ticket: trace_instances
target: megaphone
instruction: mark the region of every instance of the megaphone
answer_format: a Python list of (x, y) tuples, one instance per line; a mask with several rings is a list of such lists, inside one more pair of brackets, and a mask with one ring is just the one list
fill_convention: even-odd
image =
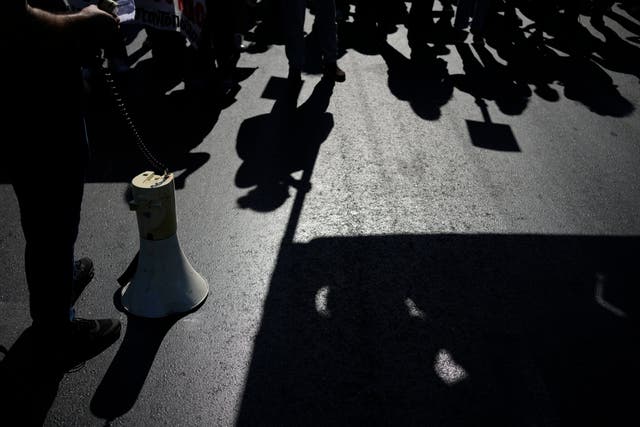
[(148, 318), (159, 318), (190, 311), (199, 306), (207, 297), (209, 290), (208, 283), (191, 265), (181, 249), (177, 236), (177, 227), (175, 197), (175, 187), (173, 174), (158, 175), (150, 171), (146, 171), (135, 177), (131, 183), (131, 187), (133, 199), (130, 203), (131, 209), (136, 211), (139, 233), (140, 245), (136, 270), (131, 280), (121, 289), (121, 303), (124, 310), (136, 316)]

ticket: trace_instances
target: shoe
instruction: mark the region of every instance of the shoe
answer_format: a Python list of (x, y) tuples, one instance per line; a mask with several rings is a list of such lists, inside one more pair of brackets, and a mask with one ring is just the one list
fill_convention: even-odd
[(87, 257), (83, 257), (74, 262), (73, 276), (71, 301), (71, 305), (73, 306), (88, 284), (90, 283), (94, 276), (94, 269), (92, 260)]
[(116, 319), (88, 319), (76, 318), (70, 323), (68, 332), (62, 344), (61, 352), (58, 355), (63, 368), (68, 371), (77, 367), (86, 361), (96, 356), (112, 345), (120, 337), (121, 327), (120, 321)]
[(334, 61), (333, 63), (329, 63), (325, 65), (324, 70), (324, 76), (337, 82), (344, 82), (346, 79), (346, 74)]

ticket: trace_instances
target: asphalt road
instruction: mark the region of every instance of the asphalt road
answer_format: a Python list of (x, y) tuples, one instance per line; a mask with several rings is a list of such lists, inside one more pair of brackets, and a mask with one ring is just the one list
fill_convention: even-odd
[[(594, 29), (583, 16), (582, 22), (595, 40), (625, 43), (624, 55), (609, 51), (609, 43), (589, 59), (570, 57), (559, 47), (544, 57), (528, 50), (508, 63), (492, 46), (448, 45), (437, 61), (413, 63), (402, 26), (378, 54), (349, 47), (340, 61), (348, 80), (334, 86), (306, 73), (295, 110), (285, 95), (287, 66), (282, 45), (241, 57), (238, 92), (225, 104), (186, 87), (179, 75), (166, 76), (142, 49), (143, 31), (129, 44), (129, 53), (140, 56), (127, 91), (150, 148), (176, 172), (178, 235), (185, 256), (210, 285), (210, 295), (199, 309), (182, 317), (156, 320), (129, 317), (118, 309), (118, 279), (140, 247), (135, 216), (123, 199), (129, 180), (149, 168), (115, 115), (90, 122), (94, 156), (85, 194), (77, 253), (94, 259), (97, 275), (75, 307), (80, 317), (117, 317), (124, 323), (121, 340), (77, 371), (52, 382), (39, 373), (37, 360), (16, 373), (24, 379), (14, 392), (24, 395), (19, 420), (0, 419), (3, 425), (23, 425), (27, 419), (47, 425), (208, 425), (503, 425), (508, 426), (621, 425), (635, 414), (634, 392), (637, 387), (637, 330), (640, 238), (640, 95), (637, 39), (640, 23), (616, 7), (616, 19), (604, 18), (614, 35)], [(0, 184), (0, 345), (10, 352), (30, 322), (22, 256), (24, 245), (17, 203), (6, 178)], [(106, 100), (97, 96), (98, 110), (110, 111)]]

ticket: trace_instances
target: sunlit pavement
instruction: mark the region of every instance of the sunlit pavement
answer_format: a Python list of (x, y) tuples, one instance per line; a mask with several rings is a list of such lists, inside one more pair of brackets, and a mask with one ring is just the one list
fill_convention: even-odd
[[(242, 55), (239, 65), (243, 79), (233, 101), (223, 105), (185, 95), (184, 85), (176, 81), (148, 105), (155, 114), (144, 119), (147, 135), (168, 139), (156, 152), (174, 167), (179, 184), (176, 194), (179, 240), (189, 261), (210, 284), (210, 295), (201, 307), (181, 318), (157, 320), (131, 318), (117, 309), (118, 281), (139, 246), (136, 219), (123, 198), (128, 181), (150, 167), (125, 137), (95, 145), (94, 169), (86, 187), (77, 254), (93, 257), (97, 275), (75, 307), (80, 317), (118, 317), (123, 323), (123, 335), (116, 344), (58, 382), (39, 388), (39, 376), (26, 374), (23, 417), (54, 425), (368, 425), (621, 425), (633, 414), (638, 355), (631, 342), (637, 338), (637, 255), (640, 251), (640, 96), (639, 77), (600, 53), (591, 60), (571, 60), (559, 48), (552, 62), (531, 56), (531, 78), (523, 84), (514, 79), (493, 46), (450, 45), (428, 69), (411, 62), (404, 28), (398, 29), (378, 55), (349, 48), (340, 61), (348, 80), (331, 86), (314, 74), (305, 74), (295, 114), (285, 96), (287, 68), (283, 46), (275, 45), (263, 53)], [(22, 256), (24, 248), (17, 203), (6, 179), (0, 185), (0, 344), (9, 351), (30, 322)], [(637, 54), (637, 35), (608, 16), (604, 23)], [(583, 16), (582, 22), (599, 41), (610, 35), (593, 29)], [(135, 53), (145, 39), (142, 32), (128, 48)], [(148, 62), (149, 52), (132, 69), (140, 71)], [(640, 25), (618, 8), (615, 12)]]

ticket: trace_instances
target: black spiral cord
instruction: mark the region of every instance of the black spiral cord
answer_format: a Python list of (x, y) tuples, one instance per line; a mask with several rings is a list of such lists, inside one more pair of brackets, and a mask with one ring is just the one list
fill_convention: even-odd
[[(118, 86), (109, 68), (98, 65), (97, 67), (101, 72), (107, 87), (119, 111), (122, 118), (135, 138), (137, 146), (149, 163), (157, 170), (162, 171), (165, 176), (168, 174), (168, 169), (163, 163), (156, 159), (144, 143), (142, 137), (129, 112), (122, 96), (119, 91)], [(112, 0), (99, 0), (97, 5), (101, 9), (117, 17), (117, 9), (118, 5), (116, 1)]]
[(160, 161), (155, 157), (144, 143), (143, 139), (138, 129), (129, 112), (123, 97), (120, 92), (117, 84), (109, 68), (104, 67), (100, 67), (105, 82), (110, 94), (114, 101), (122, 119), (124, 121), (134, 137), (137, 146), (147, 161), (158, 171), (162, 171), (165, 176), (168, 172), (168, 168)]

